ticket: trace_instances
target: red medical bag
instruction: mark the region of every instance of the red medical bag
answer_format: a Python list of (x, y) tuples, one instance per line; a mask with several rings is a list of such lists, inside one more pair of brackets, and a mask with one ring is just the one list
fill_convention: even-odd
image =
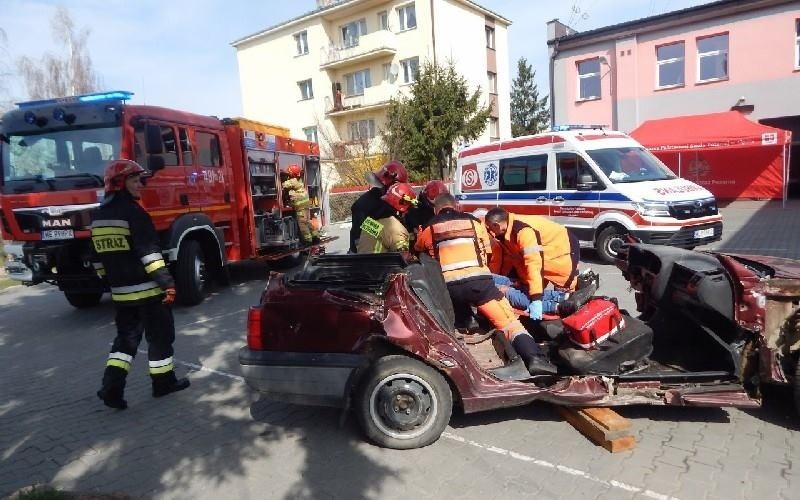
[(625, 322), (616, 303), (602, 298), (593, 298), (577, 311), (569, 316), (563, 319), (564, 330), (570, 340), (575, 344), (585, 349), (595, 348), (602, 342), (621, 330), (625, 328)]

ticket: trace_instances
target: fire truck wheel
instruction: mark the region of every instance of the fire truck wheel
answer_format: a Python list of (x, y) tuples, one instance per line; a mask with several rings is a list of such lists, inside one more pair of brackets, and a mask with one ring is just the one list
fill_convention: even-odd
[(83, 292), (75, 292), (65, 291), (64, 294), (68, 302), (74, 307), (80, 309), (93, 307), (100, 303), (103, 293), (101, 292), (91, 292), (87, 293)]
[(396, 449), (412, 449), (426, 446), (438, 440), (448, 423), (452, 412), (452, 395), (450, 387), (444, 377), (435, 369), (415, 359), (401, 355), (383, 356), (375, 361), (363, 378), (357, 400), (357, 416), (368, 439), (381, 446)]
[(194, 240), (188, 240), (181, 244), (178, 255), (175, 276), (177, 292), (177, 299), (181, 304), (188, 305), (196, 305), (203, 301), (205, 294), (208, 277), (205, 259), (200, 243)]
[(602, 261), (613, 264), (621, 246), (627, 242), (626, 234), (623, 228), (615, 226), (609, 226), (604, 229), (598, 234), (595, 245), (596, 252)]

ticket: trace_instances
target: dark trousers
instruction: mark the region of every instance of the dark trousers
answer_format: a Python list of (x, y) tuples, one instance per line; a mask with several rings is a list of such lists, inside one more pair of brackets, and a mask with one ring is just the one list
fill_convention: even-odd
[(495, 285), (491, 276), (484, 277), (448, 283), (447, 287), (453, 303), (455, 316), (455, 325), (459, 328), (465, 327), (469, 324), (472, 317), (472, 306), (480, 306), (490, 301), (503, 298), (503, 295)]
[[(171, 307), (163, 304), (158, 300), (138, 305), (116, 305), (116, 314), (115, 321), (117, 329), (117, 334), (110, 351), (111, 355), (109, 362), (115, 353), (120, 353), (135, 357), (139, 345), (144, 334), (148, 344), (148, 359), (152, 362), (161, 361), (172, 357), (174, 352), (173, 347), (175, 336), (174, 322)], [(103, 379), (103, 386), (110, 389), (123, 390), (128, 369), (110, 365), (106, 367)], [(175, 379), (174, 370), (152, 375), (154, 384), (163, 380), (167, 383)]]

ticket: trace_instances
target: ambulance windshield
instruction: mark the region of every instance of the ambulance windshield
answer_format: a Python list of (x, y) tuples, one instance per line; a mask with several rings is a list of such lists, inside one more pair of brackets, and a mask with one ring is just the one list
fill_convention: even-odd
[(641, 147), (623, 147), (621, 148), (612, 148), (588, 150), (587, 153), (601, 169), (612, 183), (628, 183), (648, 181), (656, 181), (677, 178), (674, 174), (647, 150)]

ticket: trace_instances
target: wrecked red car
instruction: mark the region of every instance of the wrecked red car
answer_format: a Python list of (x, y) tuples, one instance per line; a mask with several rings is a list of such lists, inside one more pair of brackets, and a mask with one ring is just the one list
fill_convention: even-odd
[(270, 398), (304, 404), (330, 405), (354, 410), (367, 437), (381, 446), (403, 449), (425, 446), (437, 440), (448, 423), (454, 404), (467, 413), (519, 405), (538, 400), (573, 406), (660, 405), (758, 407), (762, 384), (795, 384), (795, 393), (800, 400), (800, 372), (797, 368), (800, 338), (800, 263), (783, 259), (702, 252), (643, 244), (631, 244), (621, 253), (618, 265), (636, 294), (638, 317), (622, 312), (635, 340), (621, 348), (613, 364), (601, 369), (585, 360), (595, 355), (591, 350), (577, 350), (551, 329), (536, 329), (535, 336), (560, 369), (557, 376), (531, 376), (504, 336), (491, 331), (462, 333), (453, 328), (453, 309), (437, 262), (422, 255), (419, 262), (407, 262), (398, 254), (354, 255), (324, 255), (310, 259), (294, 276), (271, 273), (259, 304), (249, 310), (247, 344), (238, 355), (247, 384)]

